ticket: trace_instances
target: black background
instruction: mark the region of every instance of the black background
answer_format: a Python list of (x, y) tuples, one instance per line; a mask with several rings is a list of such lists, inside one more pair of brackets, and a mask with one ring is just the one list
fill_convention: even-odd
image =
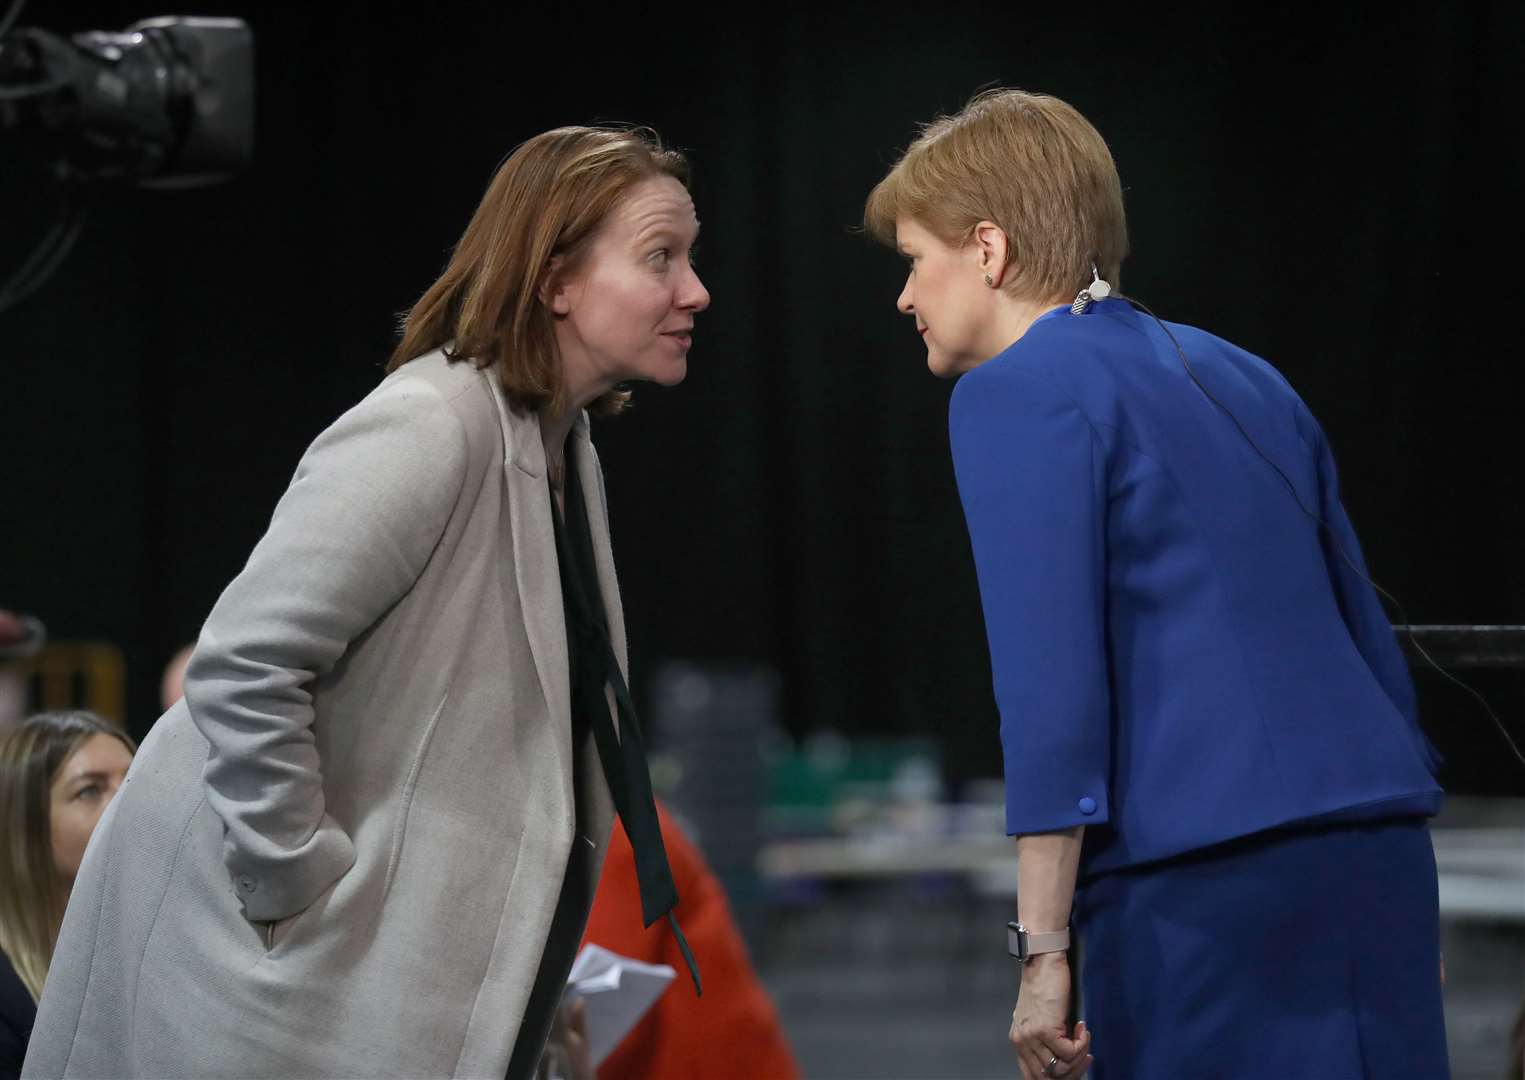
[[(947, 384), (930, 377), (910, 322), (893, 310), (903, 266), (854, 230), (866, 195), (922, 123), (994, 83), (1053, 92), (1079, 107), (1109, 139), (1124, 181), (1133, 243), (1122, 284), (1166, 318), (1202, 325), (1272, 360), (1300, 391), (1327, 429), (1371, 567), (1418, 623), (1525, 623), (1516, 269), (1521, 197), (1520, 4), (1417, 7), (1407, 16), (1327, 7), (1110, 13), (1099, 7), (856, 7), (851, 11), (653, 6), (618, 16), (587, 6), (205, 3), (173, 13), (241, 15), (257, 33), (258, 162), (236, 183), (190, 192), (111, 191), (99, 201), (76, 251), (45, 290), (0, 319), (0, 433), (5, 449), (0, 605), (42, 615), (54, 637), (113, 639), (129, 657), (131, 726), (141, 734), (156, 716), (159, 668), (187, 640), (258, 538), (306, 443), (378, 381), (400, 314), (437, 275), (498, 161), (520, 140), (554, 125), (609, 120), (649, 123), (691, 155), (703, 234), (700, 271), (712, 294), (681, 389), (640, 388), (632, 414), (598, 424), (637, 686), (666, 658), (768, 662), (783, 672), (788, 730), (937, 735), (950, 781), (1000, 773), (979, 600), (946, 448)], [(1525, 773), (1465, 695), (1420, 675), (1427, 726), (1450, 759), (1446, 781), (1459, 791), (1525, 791)], [(0, 274), (16, 266), (54, 214), (54, 192), (0, 143)], [(21, 21), (60, 32), (111, 28), (166, 11), (148, 2), (35, 2)], [(1475, 677), (1516, 732), (1524, 699), (1518, 676)]]

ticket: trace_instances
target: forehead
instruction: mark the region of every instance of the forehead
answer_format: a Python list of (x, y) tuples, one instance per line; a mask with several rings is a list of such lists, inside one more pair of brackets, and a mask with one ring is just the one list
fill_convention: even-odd
[(694, 205), (687, 189), (675, 178), (663, 175), (645, 179), (636, 184), (613, 210), (608, 221), (608, 230), (611, 234), (632, 239), (661, 230), (693, 232), (697, 230), (698, 224)]
[(908, 244), (917, 245), (926, 245), (936, 238), (929, 231), (913, 218), (903, 217), (896, 217), (895, 227), (897, 247), (903, 247)]
[(130, 760), (131, 756), (125, 745), (115, 736), (98, 732), (86, 738), (74, 751), (66, 761), (59, 773), (59, 778), (66, 778), (88, 772), (107, 771), (125, 766)]

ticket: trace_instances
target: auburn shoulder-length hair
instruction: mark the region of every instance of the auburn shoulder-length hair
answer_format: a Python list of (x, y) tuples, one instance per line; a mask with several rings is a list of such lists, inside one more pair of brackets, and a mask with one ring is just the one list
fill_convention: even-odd
[(85, 740), (100, 733), (119, 739), (132, 755), (137, 747), (128, 735), (88, 711), (61, 711), (36, 714), (0, 738), (0, 946), (33, 999), (40, 997), (70, 892), (55, 864), (52, 842), (51, 787), (65, 763)]
[[(650, 128), (568, 126), (548, 131), (523, 142), (499, 166), (443, 273), (404, 318), (401, 339), (387, 366), (387, 372), (443, 346), (451, 360), (470, 359), (479, 369), (494, 367), (511, 405), (517, 409), (559, 411), (566, 405), (552, 312), (540, 298), (555, 258), (560, 257), (557, 274), (576, 274), (601, 224), (633, 186), (653, 176), (670, 176), (689, 186), (689, 166), (683, 154), (665, 146)], [(593, 413), (619, 412), (628, 402), (629, 392), (614, 388), (589, 405)]]
[(1019, 298), (1042, 301), (1070, 297), (1090, 283), (1092, 262), (1114, 289), (1120, 286), (1120, 265), (1129, 250), (1121, 184), (1114, 160), (1102, 136), (1075, 108), (1052, 96), (1013, 89), (996, 89), (976, 95), (958, 114), (930, 122), (871, 193), (865, 207), (864, 228), (881, 242), (894, 246), (897, 217), (915, 220), (949, 246), (962, 247), (984, 219), (999, 225), (1008, 237), (1008, 265), (1015, 269), (1002, 286)]

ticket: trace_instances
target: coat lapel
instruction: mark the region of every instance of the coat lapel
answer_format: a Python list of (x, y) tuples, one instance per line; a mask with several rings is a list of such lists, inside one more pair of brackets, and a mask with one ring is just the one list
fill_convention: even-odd
[(554, 531), (545, 472), (546, 466), (538, 415), (511, 411), (496, 376), (487, 378), (498, 407), (504, 430), (505, 454), (504, 469), (513, 542), (512, 555), (528, 639), (542, 691), (552, 719), (568, 736), (556, 742), (568, 757), (570, 750), (570, 692), (566, 625)]
[(628, 683), (628, 662), (625, 629), (618, 585), (614, 566), (602, 471), (591, 438), (588, 418), (585, 411), (575, 424), (573, 431), (577, 446), (576, 457), (592, 540), (601, 594), (615, 654)]
[[(511, 411), (497, 378), (487, 377), (502, 420), (505, 450), (504, 472), (508, 491), (515, 571), (528, 639), (545, 700), (559, 736), (555, 740), (570, 807), (573, 768), (583, 775), (582, 789), (589, 799), (589, 839), (595, 846), (585, 854), (596, 859), (592, 869), (594, 881), (615, 812), (595, 747), (590, 740), (581, 763), (571, 762), (570, 686), (565, 615), (538, 415)], [(585, 412), (574, 425), (575, 453), (611, 641), (622, 670), (628, 673), (625, 629), (612, 556), (602, 476)], [(610, 690), (610, 714), (619, 725)]]
[[(601, 595), (614, 654), (628, 685), (628, 664), (624, 621), (613, 561), (602, 471), (590, 437), (588, 416), (585, 411), (574, 425), (575, 457), (591, 536)], [(592, 853), (591, 878), (597, 882), (607, 840), (615, 815), (614, 805), (595, 746), (591, 741), (585, 752), (584, 774), (590, 781), (583, 786), (589, 797), (590, 829), (596, 848)], [(609, 714), (618, 732), (620, 722), (612, 688), (606, 686)]]

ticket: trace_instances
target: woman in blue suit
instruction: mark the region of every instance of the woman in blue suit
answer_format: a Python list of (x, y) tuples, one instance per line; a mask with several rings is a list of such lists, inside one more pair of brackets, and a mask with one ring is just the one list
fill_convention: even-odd
[[(1154, 1077), (1431, 1079), (1448, 1075), (1440, 994), (1436, 872), (1425, 820), (1439, 808), (1435, 755), (1418, 727), (1412, 685), (1340, 502), (1334, 462), (1320, 425), (1285, 380), (1264, 361), (1202, 330), (1160, 323), (1110, 293), (1128, 246), (1120, 183), (1106, 143), (1075, 109), (1051, 97), (1000, 89), (926, 128), (868, 199), (865, 226), (911, 262), (898, 308), (915, 319), (934, 375), (959, 378), (950, 406), (951, 451), (980, 583), (1005, 760), (1008, 832), (1017, 838), (1020, 914), (1008, 937), (1025, 964), (1010, 1033), (1025, 1077)], [(1086, 941), (1082, 984), (1088, 1023), (1068, 1024), (1070, 922)]]

